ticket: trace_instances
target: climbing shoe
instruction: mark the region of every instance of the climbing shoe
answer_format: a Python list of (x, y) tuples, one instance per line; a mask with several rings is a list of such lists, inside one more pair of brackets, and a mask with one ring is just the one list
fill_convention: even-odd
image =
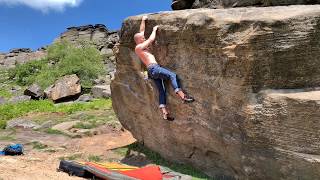
[(163, 114), (163, 119), (169, 121), (173, 121), (174, 119), (174, 117), (173, 117), (168, 114)]
[(182, 99), (184, 103), (191, 103), (195, 101), (195, 99), (194, 98), (187, 95), (184, 95), (186, 96)]

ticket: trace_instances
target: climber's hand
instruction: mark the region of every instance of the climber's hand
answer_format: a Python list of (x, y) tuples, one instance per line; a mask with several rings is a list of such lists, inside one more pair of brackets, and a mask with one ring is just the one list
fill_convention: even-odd
[(142, 19), (144, 21), (148, 19), (148, 16), (143, 16)]
[(159, 27), (158, 25), (153, 27), (153, 31), (157, 31)]

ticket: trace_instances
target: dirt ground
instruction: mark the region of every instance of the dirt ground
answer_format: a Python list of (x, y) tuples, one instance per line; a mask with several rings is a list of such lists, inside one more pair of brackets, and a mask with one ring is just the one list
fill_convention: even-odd
[[(111, 150), (113, 149), (126, 146), (135, 142), (135, 140), (129, 132), (124, 130), (111, 130), (105, 134), (102, 134), (90, 137), (78, 138), (72, 138), (61, 135), (55, 135), (29, 130), (19, 129), (15, 131), (15, 140), (0, 140), (0, 147), (2, 148), (9, 143), (21, 143), (25, 145), (25, 155), (21, 156), (0, 156), (0, 180), (44, 180), (48, 179), (53, 180), (61, 180), (82, 179), (77, 177), (71, 177), (67, 174), (62, 172), (57, 172), (57, 169), (62, 158), (82, 160), (86, 161), (91, 158), (99, 157), (101, 161), (117, 161), (123, 158), (120, 154)], [(30, 142), (39, 142), (47, 146), (44, 148), (35, 148), (34, 144), (30, 144)]]

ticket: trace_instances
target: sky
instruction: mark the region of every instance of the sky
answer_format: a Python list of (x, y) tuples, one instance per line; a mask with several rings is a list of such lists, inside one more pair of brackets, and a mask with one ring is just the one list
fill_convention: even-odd
[(55, 38), (65, 31), (67, 27), (91, 24), (105, 24), (109, 30), (117, 30), (121, 28), (122, 21), (129, 16), (162, 11), (170, 11), (171, 0), (0, 0), (0, 52), (7, 52), (11, 49), (16, 48), (30, 48), (34, 50), (43, 46), (51, 44)]

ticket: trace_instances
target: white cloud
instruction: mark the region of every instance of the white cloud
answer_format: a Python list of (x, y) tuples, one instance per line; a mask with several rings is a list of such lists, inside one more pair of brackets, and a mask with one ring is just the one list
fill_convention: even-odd
[(32, 8), (39, 10), (40, 10), (43, 12), (47, 12), (51, 10), (59, 11), (63, 11), (66, 7), (75, 7), (79, 5), (83, 0), (0, 0), (0, 5), (3, 4), (11, 6), (18, 5), (25, 5)]

